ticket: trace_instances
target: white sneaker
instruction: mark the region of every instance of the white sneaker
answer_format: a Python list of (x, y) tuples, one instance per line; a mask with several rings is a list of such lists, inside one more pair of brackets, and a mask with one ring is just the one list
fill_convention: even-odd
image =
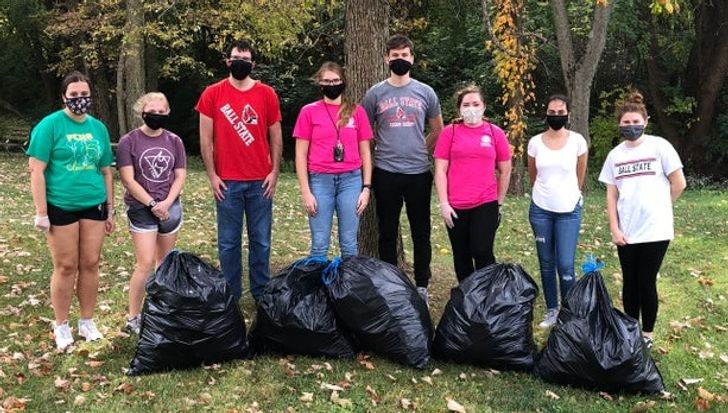
[(557, 322), (558, 315), (559, 311), (558, 309), (551, 309), (546, 311), (546, 313), (543, 321), (539, 324), (539, 328), (543, 329), (547, 329), (553, 327)]
[(87, 342), (103, 339), (103, 333), (99, 332), (93, 320), (94, 319), (79, 319), (78, 324), (78, 333), (80, 336), (85, 338)]
[(417, 287), (417, 291), (421, 297), (425, 302), (429, 309), (429, 307), (428, 292), (427, 287)]
[(141, 315), (137, 315), (131, 318), (127, 318), (126, 325), (125, 323), (124, 331), (126, 331), (132, 334), (138, 335), (140, 334), (141, 320)]
[(56, 345), (58, 350), (64, 351), (71, 345), (72, 345), (74, 341), (70, 328), (68, 321), (66, 321), (61, 324), (57, 324), (53, 321), (53, 332)]

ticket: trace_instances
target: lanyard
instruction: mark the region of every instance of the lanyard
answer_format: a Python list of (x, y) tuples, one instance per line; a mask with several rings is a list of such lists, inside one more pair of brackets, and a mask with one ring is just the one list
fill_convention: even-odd
[(337, 142), (336, 145), (339, 146), (341, 145), (339, 128), (338, 126), (331, 115), (328, 108), (328, 106), (324, 101), (324, 108), (335, 129), (336, 133)]

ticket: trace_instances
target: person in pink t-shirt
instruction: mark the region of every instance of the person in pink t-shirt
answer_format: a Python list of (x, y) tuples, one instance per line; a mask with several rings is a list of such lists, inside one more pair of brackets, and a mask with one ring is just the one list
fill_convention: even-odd
[(469, 86), (456, 92), (456, 101), (461, 116), (441, 131), (434, 151), (435, 165), (435, 183), (440, 204), (440, 211), (447, 228), (452, 247), (455, 270), (459, 283), (476, 270), (495, 262), (493, 246), (496, 231), (500, 222), (500, 208), (504, 201), (510, 180), (511, 162), (510, 146), (502, 129), (490, 123), (483, 117), (485, 106), (480, 89), (476, 86)]
[(346, 83), (342, 67), (334, 62), (325, 62), (317, 72), (315, 78), (324, 98), (304, 106), (300, 112), (292, 134), (296, 138), (295, 163), (303, 204), (308, 214), (312, 238), (311, 257), (327, 257), (334, 210), (337, 215), (339, 230), (339, 242), (342, 258), (358, 254), (357, 236), (359, 217), (367, 206), (370, 198), (372, 167), (370, 145), (373, 134), (366, 113), (360, 105), (352, 104), (342, 97)]

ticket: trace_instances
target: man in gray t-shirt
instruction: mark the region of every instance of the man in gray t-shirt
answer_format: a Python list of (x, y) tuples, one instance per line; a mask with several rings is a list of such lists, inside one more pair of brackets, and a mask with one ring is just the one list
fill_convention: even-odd
[[(387, 42), (387, 54), (385, 58), (390, 68), (390, 77), (371, 87), (362, 100), (362, 104), (374, 126), (375, 134), (375, 168), (373, 174), (373, 187), (376, 198), (379, 232), (378, 248), (381, 260), (397, 265), (396, 245), (401, 209), (405, 203), (410, 226), (414, 250), (414, 272), (416, 284), (421, 295), (427, 300), (427, 288), (430, 276), (431, 247), (430, 242), (430, 201), (432, 185), (432, 176), (428, 154), (432, 149), (443, 126), (439, 99), (431, 87), (410, 77), (409, 73), (414, 59), (412, 41), (403, 35), (394, 35)], [(425, 135), (425, 120), (430, 126), (429, 134)]]

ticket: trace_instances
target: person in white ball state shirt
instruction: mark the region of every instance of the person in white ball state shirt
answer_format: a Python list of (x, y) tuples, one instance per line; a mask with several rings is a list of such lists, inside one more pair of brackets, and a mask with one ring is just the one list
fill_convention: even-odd
[(672, 206), (686, 187), (681, 160), (672, 145), (664, 138), (644, 134), (648, 119), (642, 95), (638, 92), (632, 92), (617, 110), (620, 134), (625, 140), (609, 152), (598, 180), (607, 185), (607, 208), (612, 239), (617, 246), (623, 277), (623, 301), (625, 313), (641, 321), (644, 341), (648, 348), (652, 347), (654, 327), (658, 310), (658, 299), (656, 279), (670, 241), (674, 238), (673, 214)]
[(441, 215), (446, 225), (452, 247), (454, 265), (457, 278), (461, 282), (475, 271), (495, 262), (493, 247), (496, 231), (500, 222), (500, 210), (506, 196), (511, 174), (511, 155), (509, 143), (503, 130), (487, 121), (483, 116), (485, 108), (482, 94), (478, 86), (469, 86), (456, 93), (457, 106), (461, 117), (443, 129), (439, 137), (434, 151), (435, 165), (435, 182), (440, 205)]
[(582, 198), (581, 191), (586, 170), (588, 153), (587, 144), (583, 136), (566, 128), (569, 117), (569, 105), (567, 97), (562, 95), (553, 95), (548, 98), (545, 121), (548, 127), (546, 131), (531, 138), (528, 144), (528, 169), (532, 190), (532, 201), (529, 208), (529, 221), (532, 228), (536, 244), (542, 283), (547, 309), (544, 319), (539, 325), (540, 329), (552, 327), (556, 322), (558, 314), (557, 271), (561, 296), (562, 300), (575, 282), (575, 268), (576, 250), (582, 218)]

